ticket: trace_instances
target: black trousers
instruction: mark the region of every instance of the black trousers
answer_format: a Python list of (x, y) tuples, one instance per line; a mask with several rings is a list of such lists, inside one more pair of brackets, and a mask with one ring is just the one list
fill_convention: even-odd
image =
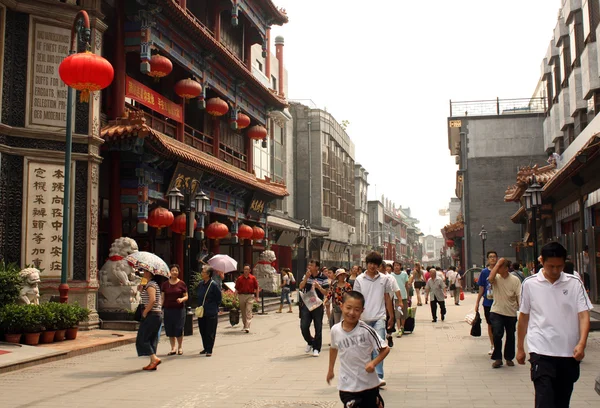
[(569, 408), (571, 395), (573, 390), (574, 383), (579, 379), (580, 371), (580, 362), (571, 357), (556, 357), (540, 355), (534, 353), (530, 353), (531, 373), (531, 380), (533, 381), (535, 390), (535, 408)]
[(212, 354), (215, 341), (218, 321), (218, 316), (214, 316), (198, 318), (198, 324), (200, 333), (202, 340), (204, 350), (209, 354)]
[(434, 299), (430, 301), (431, 312), (433, 320), (437, 321), (437, 306), (439, 303), (440, 307), (440, 310), (442, 318), (446, 315), (446, 310), (445, 301), (439, 301)]
[[(313, 350), (321, 351), (322, 341), (322, 330), (324, 310), (324, 306), (322, 305), (310, 312), (305, 305), (301, 305), (301, 330), (303, 337), (307, 344), (313, 347)], [(311, 335), (310, 330), (311, 323), (314, 323), (315, 333), (314, 337)]]
[(366, 390), (359, 392), (353, 392), (339, 391), (340, 398), (345, 408), (383, 408), (385, 405), (383, 400), (380, 395), (378, 386), (377, 388)]
[(514, 360), (515, 356), (515, 336), (517, 317), (507, 316), (491, 312), (490, 316), (492, 328), (494, 346), (494, 350), (491, 359), (494, 360), (503, 360), (502, 347), (502, 340), (505, 333), (506, 333), (506, 338), (504, 348), (504, 360)]
[(141, 320), (136, 339), (136, 349), (138, 356), (150, 356), (156, 353), (158, 342), (158, 335), (162, 321), (161, 313), (151, 312), (146, 317)]

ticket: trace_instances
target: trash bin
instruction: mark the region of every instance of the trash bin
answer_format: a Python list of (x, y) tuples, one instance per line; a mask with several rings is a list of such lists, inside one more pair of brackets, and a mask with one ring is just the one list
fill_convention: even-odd
[(191, 307), (187, 307), (184, 330), (184, 336), (188, 336), (193, 335), (193, 323), (194, 313)]

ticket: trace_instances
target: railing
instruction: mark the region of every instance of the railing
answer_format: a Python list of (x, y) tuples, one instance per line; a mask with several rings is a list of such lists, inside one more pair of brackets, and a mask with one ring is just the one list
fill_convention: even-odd
[(184, 137), (185, 144), (212, 155), (213, 153), (213, 140), (212, 136), (207, 135), (185, 124)]
[(177, 132), (177, 125), (155, 117), (150, 113), (144, 111), (144, 116), (148, 125), (154, 129), (164, 134), (173, 138), (176, 138)]
[(496, 98), (495, 100), (462, 101), (454, 101), (450, 100), (450, 117), (469, 116), (482, 116), (505, 115), (525, 114), (536, 113), (545, 113), (548, 107), (546, 97), (540, 98), (503, 99)]
[(220, 143), (219, 156), (220, 159), (241, 169), (247, 171), (247, 163), (246, 165), (247, 160), (245, 155), (222, 143)]

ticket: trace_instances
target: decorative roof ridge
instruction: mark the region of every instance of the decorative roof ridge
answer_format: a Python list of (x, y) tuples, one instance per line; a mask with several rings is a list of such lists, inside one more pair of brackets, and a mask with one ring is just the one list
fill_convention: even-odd
[(557, 172), (557, 165), (555, 160), (550, 160), (550, 163), (541, 167), (536, 164), (533, 166), (523, 166), (518, 168), (516, 179), (516, 184), (508, 186), (505, 191), (504, 202), (515, 202), (519, 201), (530, 183), (533, 181), (533, 177), (535, 176), (538, 183), (543, 186), (551, 180)]
[(256, 0), (260, 2), (261, 2), (265, 5), (267, 9), (269, 9), (274, 16), (279, 18), (280, 19), (276, 22), (280, 23), (277, 25), (282, 25), (289, 22), (289, 19), (285, 8), (281, 8), (276, 6), (272, 0)]

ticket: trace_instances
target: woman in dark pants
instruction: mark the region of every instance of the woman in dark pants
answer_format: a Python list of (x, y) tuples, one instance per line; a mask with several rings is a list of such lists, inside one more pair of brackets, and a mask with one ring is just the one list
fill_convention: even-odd
[(160, 285), (164, 282), (165, 278), (161, 276), (153, 275), (149, 271), (144, 271), (144, 277), (148, 283), (142, 288), (141, 299), (144, 308), (136, 340), (136, 348), (138, 356), (150, 356), (150, 363), (142, 369), (146, 370), (156, 370), (161, 361), (156, 355), (158, 339), (158, 333), (162, 324), (161, 303), (161, 296)]
[(198, 319), (198, 325), (204, 349), (200, 353), (208, 357), (212, 356), (213, 348), (216, 335), (218, 319), (218, 309), (222, 299), (222, 295), (221, 290), (218, 285), (212, 279), (215, 270), (209, 266), (205, 266), (201, 272), (202, 281), (199, 283), (197, 293), (199, 306), (204, 306), (204, 313), (203, 317)]
[[(170, 266), (170, 277), (168, 281), (164, 282), (161, 287), (162, 297), (162, 303), (164, 315), (164, 324), (166, 335), (170, 339), (171, 350), (167, 355), (183, 354), (182, 344), (183, 340), (183, 332), (185, 321), (185, 303), (188, 299), (188, 290), (186, 284), (178, 278), (179, 274), (179, 266), (175, 264)], [(176, 342), (177, 340), (178, 349), (176, 349)]]

